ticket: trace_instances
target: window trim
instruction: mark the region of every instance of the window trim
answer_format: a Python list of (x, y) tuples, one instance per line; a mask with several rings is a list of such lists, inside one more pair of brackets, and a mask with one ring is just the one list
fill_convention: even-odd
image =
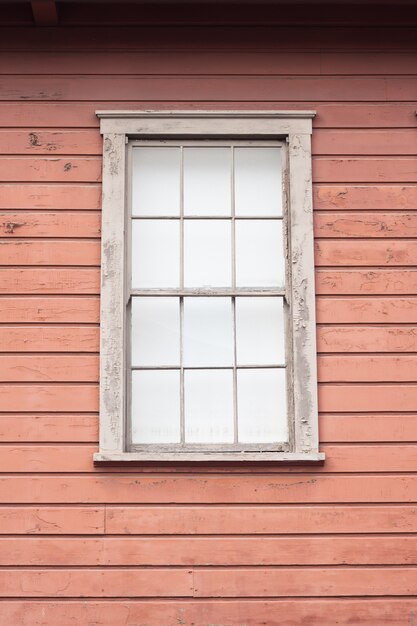
[[(131, 462), (254, 462), (296, 462), (311, 463), (324, 461), (324, 454), (318, 451), (318, 421), (317, 398), (314, 257), (311, 174), (311, 140), (313, 111), (97, 111), (103, 142), (102, 260), (101, 271), (100, 394), (100, 429), (99, 452), (94, 455), (94, 463)], [(238, 452), (207, 451), (201, 452), (126, 452), (127, 397), (126, 390), (126, 284), (127, 260), (125, 237), (127, 222), (127, 145), (130, 139), (190, 139), (203, 137), (209, 139), (264, 139), (285, 140), (288, 146), (288, 206), (291, 224), (291, 238), (292, 327), (292, 353), (294, 377), (293, 409), (294, 431), (292, 451)]]

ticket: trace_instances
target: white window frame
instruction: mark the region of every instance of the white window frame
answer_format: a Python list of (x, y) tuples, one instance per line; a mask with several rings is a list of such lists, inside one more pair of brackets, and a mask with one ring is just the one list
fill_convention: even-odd
[[(311, 140), (313, 111), (97, 111), (103, 142), (103, 176), (100, 347), (100, 419), (99, 452), (94, 455), (95, 463), (146, 462), (298, 462), (311, 463), (324, 461), (324, 454), (318, 451), (318, 427), (315, 302)], [(146, 450), (129, 452), (127, 435), (129, 419), (128, 411), (126, 354), (128, 350), (126, 320), (128, 298), (127, 279), (129, 267), (127, 238), (128, 224), (128, 145), (130, 140), (147, 139), (194, 139), (203, 137), (207, 139), (284, 140), (287, 145), (287, 165), (285, 169), (289, 228), (288, 239), (290, 278), (291, 288), (286, 298), (291, 312), (289, 335), (291, 356), (290, 363), (292, 436), (286, 450), (236, 451), (213, 450), (188, 452)]]

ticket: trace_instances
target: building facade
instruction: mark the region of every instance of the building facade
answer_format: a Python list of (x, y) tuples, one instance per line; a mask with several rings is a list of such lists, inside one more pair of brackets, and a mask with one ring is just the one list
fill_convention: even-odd
[[(0, 205), (1, 211), (0, 296), (0, 470), (0, 623), (9, 626), (210, 626), (298, 626), (369, 625), (411, 626), (417, 623), (417, 59), (417, 12), (414, 3), (266, 3), (112, 4), (39, 1), (0, 5)], [(296, 463), (198, 459), (155, 459), (151, 462), (99, 459), (100, 286), (103, 139), (96, 111), (122, 111), (185, 112), (311, 112), (312, 205), (314, 210), (315, 288), (319, 451), (326, 456)]]

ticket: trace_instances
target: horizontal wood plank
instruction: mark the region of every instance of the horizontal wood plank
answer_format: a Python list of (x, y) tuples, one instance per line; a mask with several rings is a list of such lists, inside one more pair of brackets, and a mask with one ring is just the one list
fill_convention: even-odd
[[(402, 382), (406, 381), (413, 382), (417, 379), (417, 355), (375, 355), (369, 356), (365, 354), (352, 356), (347, 354), (337, 355), (322, 355), (318, 356), (318, 382)], [(381, 348), (381, 344), (377, 343), (378, 347)], [(344, 338), (349, 341), (347, 337)]]
[(51, 74), (104, 75), (113, 74), (126, 75), (217, 74), (240, 74), (243, 66), (246, 74), (267, 75), (379, 75), (391, 74), (396, 75), (415, 74), (415, 60), (412, 52), (397, 53), (393, 52), (356, 53), (324, 52), (311, 51), (307, 56), (304, 52), (269, 51), (256, 53), (229, 51), (195, 52), (191, 54), (183, 50), (178, 50), (173, 54), (167, 51), (137, 52), (98, 52), (92, 51), (87, 55), (76, 50), (69, 52), (47, 52), (39, 51), (30, 57), (24, 52), (3, 52), (0, 64), (0, 74), (10, 75), (29, 74), (47, 75)]
[[(121, 99), (108, 101), (96, 101), (71, 103), (59, 102), (18, 102), (10, 103), (0, 102), (1, 127), (27, 127), (29, 116), (31, 123), (30, 133), (40, 127), (61, 130), (67, 128), (98, 128), (99, 121), (95, 114), (97, 109), (112, 110), (123, 109), (138, 110), (146, 108), (150, 105), (156, 109), (180, 109), (184, 107), (181, 101), (159, 101), (144, 103), (139, 98), (133, 102), (125, 102)], [(235, 100), (232, 105), (236, 109), (259, 109), (290, 110), (300, 108), (317, 110), (317, 114), (313, 121), (313, 128), (320, 128), (412, 128), (415, 124), (415, 105), (408, 103), (348, 103), (322, 103), (309, 99), (299, 105), (292, 101), (278, 100), (272, 103), (256, 100), (248, 103)], [(227, 108), (226, 103), (216, 103), (203, 101), (198, 106), (210, 109)], [(25, 59), (29, 58), (25, 52)]]
[(319, 238), (353, 238), (357, 237), (364, 238), (368, 237), (377, 238), (411, 238), (417, 236), (417, 213), (398, 213), (400, 212), (386, 213), (380, 212), (368, 213), (361, 211), (360, 212), (338, 213), (325, 212), (327, 213), (316, 212), (314, 218), (314, 228), (315, 236)]
[(96, 210), (101, 208), (101, 185), (63, 184), (56, 184), (52, 185), (42, 184), (13, 184), (9, 183), (7, 184), (0, 184), (0, 208), (8, 210), (21, 209), (25, 209), (29, 210), (34, 209), (48, 209), (55, 210), (62, 209), (71, 211), (81, 209)]
[(86, 238), (96, 238), (100, 237), (101, 229), (101, 215), (97, 212), (81, 212), (83, 211), (71, 212), (61, 211), (57, 213), (53, 212), (44, 213), (39, 211), (31, 212), (8, 212), (0, 212), (1, 237), (9, 239), (24, 237), (63, 237)]
[[(277, 535), (294, 534), (393, 533), (415, 533), (417, 529), (417, 512), (415, 506), (321, 506), (225, 506), (161, 507), (143, 506), (110, 506), (106, 508), (105, 517), (106, 535), (182, 535), (255, 534)], [(1, 506), (0, 511), (0, 534), (58, 535), (67, 534), (102, 534), (104, 530), (104, 509), (100, 507), (82, 506), (53, 507), (49, 506), (35, 507), (26, 506), (14, 507)]]
[[(91, 356), (82, 354), (73, 355), (69, 354), (49, 355), (28, 355), (14, 354), (2, 355), (0, 362), (0, 381), (28, 382), (49, 381), (55, 382), (64, 381), (83, 381), (88, 382), (92, 381), (97, 382), (99, 375), (99, 359), (98, 355)], [(69, 342), (79, 343), (81, 339), (78, 335), (75, 340), (69, 339)], [(82, 345), (86, 346), (84, 340)]]
[(322, 76), (313, 77), (273, 76), (192, 76), (165, 76), (161, 81), (159, 76), (131, 76), (127, 77), (114, 74), (111, 78), (98, 76), (12, 76), (0, 85), (0, 100), (5, 101), (17, 100), (50, 101), (63, 100), (68, 101), (111, 100), (116, 92), (121, 100), (135, 101), (139, 93), (143, 101), (166, 100), (181, 100), (185, 102), (200, 100), (227, 101), (242, 100), (256, 100), (271, 101), (282, 99), (298, 101), (314, 100), (321, 101), (371, 102), (378, 101), (410, 101), (415, 97), (417, 82), (416, 76), (352, 77), (338, 77), (336, 94), (334, 78)]
[(417, 154), (417, 148), (415, 138), (409, 130), (396, 130), (391, 128), (389, 131), (385, 130), (358, 130), (354, 129), (344, 130), (337, 130), (315, 129), (312, 136), (312, 149), (313, 155), (370, 155), (374, 156), (379, 155), (413, 155)]
[(58, 411), (75, 412), (79, 411), (88, 412), (98, 412), (98, 385), (90, 384), (71, 384), (51, 385), (29, 384), (25, 385), (21, 384), (0, 384), (0, 403), (4, 412), (41, 412)]
[(60, 269), (26, 268), (22, 269), (9, 268), (5, 269), (0, 269), (0, 294), (88, 294), (99, 294), (100, 274), (99, 269), (87, 269), (83, 268), (71, 269)]
[(80, 322), (85, 323), (99, 323), (99, 301), (98, 297), (90, 297), (86, 296), (74, 297), (58, 297), (52, 296), (48, 297), (2, 296), (0, 299), (0, 323), (23, 323), (48, 322), (52, 323), (61, 322), (76, 323)]
[(411, 474), (387, 475), (331, 475), (311, 473), (288, 475), (255, 474), (251, 475), (198, 475), (194, 472), (178, 476), (168, 474), (140, 475), (128, 475), (107, 472), (106, 474), (86, 475), (52, 475), (0, 476), (0, 496), (4, 504), (102, 504), (146, 503), (159, 504), (192, 504), (201, 503), (256, 504), (333, 503), (414, 503), (417, 486), (417, 475)]
[(367, 325), (360, 327), (349, 326), (343, 327), (319, 327), (317, 330), (317, 346), (319, 352), (336, 352), (340, 353), (359, 352), (417, 352), (417, 326), (384, 327)]
[(366, 240), (356, 241), (335, 241), (323, 240), (315, 242), (315, 260), (316, 266), (366, 266), (370, 267), (377, 266), (413, 266), (417, 265), (417, 240), (381, 241)]
[(412, 414), (408, 415), (395, 414), (391, 415), (377, 414), (356, 414), (350, 415), (324, 414), (319, 417), (320, 441), (323, 442), (400, 442), (415, 441), (417, 430), (417, 416)]
[[(365, 211), (372, 210), (397, 210), (401, 211), (417, 209), (417, 185), (375, 185), (371, 184), (367, 185), (356, 185), (336, 184), (330, 185), (320, 184), (316, 184), (313, 189), (313, 198), (314, 208), (318, 210), (361, 210)], [(345, 176), (340, 172), (339, 177)]]
[(417, 528), (417, 509), (412, 505), (400, 506), (291, 506), (280, 505), (267, 507), (257, 506), (238, 506), (226, 507), (216, 506), (150, 507), (131, 507), (112, 506), (106, 507), (106, 533), (111, 534), (162, 534), (166, 535), (221, 534), (300, 534), (311, 533), (315, 534), (330, 533), (415, 532)]
[(340, 626), (349, 626), (353, 623), (365, 626), (403, 626), (417, 610), (417, 599), (388, 597), (384, 598), (368, 598), (315, 598), (244, 600), (187, 600), (145, 600), (125, 599), (119, 602), (91, 599), (66, 601), (54, 600), (43, 601), (29, 600), (3, 600), (0, 613), (6, 623), (13, 624), (21, 622), (23, 626), (31, 626), (35, 620), (48, 626), (72, 626), (71, 622), (82, 624), (93, 623), (98, 626), (112, 626), (123, 623), (127, 613), (134, 624), (143, 622), (155, 625), (177, 626), (179, 620), (189, 623), (224, 624), (231, 626), (257, 626), (261, 623), (277, 626), (281, 623), (283, 615), (291, 615), (292, 626), (322, 626), (328, 622), (329, 616)]
[(98, 415), (84, 414), (80, 415), (68, 413), (63, 414), (55, 413), (47, 415), (30, 413), (26, 414), (0, 414), (0, 441), (5, 442), (80, 442), (98, 443)]
[[(5, 155), (9, 154), (14, 155), (89, 155), (100, 156), (102, 152), (102, 142), (100, 134), (97, 130), (47, 130), (34, 128), (34, 130), (0, 130), (0, 154)], [(44, 125), (49, 125), (46, 119)], [(32, 58), (37, 60), (37, 56)], [(32, 115), (30, 120), (32, 123)]]
[(318, 296), (316, 300), (317, 323), (349, 323), (353, 322), (360, 323), (414, 323), (417, 318), (417, 297), (378, 297), (374, 296), (368, 297), (332, 297)]
[[(1, 444), (0, 449), (0, 472), (9, 473), (32, 472), (46, 473), (51, 472), (68, 472), (81, 473), (94, 471), (93, 456), (97, 449), (97, 445), (33, 445)], [(326, 454), (325, 464), (317, 469), (316, 473), (341, 472), (351, 473), (372, 472), (411, 472), (415, 470), (415, 461), (417, 453), (417, 444), (396, 444), (384, 445), (380, 443), (376, 445), (349, 445), (323, 444), (320, 450)], [(289, 466), (284, 470), (289, 473), (302, 473), (306, 470), (301, 466)]]
[(312, 536), (308, 537), (283, 537), (241, 538), (237, 537), (161, 538), (148, 537), (100, 538), (0, 538), (0, 566), (107, 566), (111, 567), (124, 566), (231, 566), (339, 565), (417, 565), (417, 536), (371, 537), (329, 537)]
[(174, 28), (168, 28), (154, 24), (143, 26), (120, 27), (87, 25), (78, 31), (75, 40), (73, 30), (56, 27), (49, 28), (47, 42), (43, 32), (35, 29), (28, 29), (23, 40), (21, 27), (8, 27), (0, 43), (1, 49), (10, 52), (24, 52), (46, 50), (56, 53), (63, 51), (84, 50), (89, 52), (156, 51), (166, 50), (173, 53), (182, 48), (187, 40), (187, 51), (217, 50), (225, 54), (227, 50), (245, 49), (245, 51), (282, 50), (300, 51), (300, 42), (302, 42), (302, 50), (320, 51), (324, 50), (345, 52), (382, 51), (411, 52), (416, 49), (416, 28), (413, 24), (394, 29), (391, 22), (388, 26), (368, 25), (358, 29), (352, 39), (352, 26), (345, 26), (342, 21), (336, 28), (325, 28), (321, 25), (313, 24), (307, 29), (303, 26), (292, 26), (266, 25), (257, 30), (251, 26), (213, 26), (179, 25)]
[(197, 590), (196, 595), (200, 597), (238, 597), (275, 596), (348, 596), (415, 595), (417, 588), (417, 568), (366, 568), (358, 568), (353, 569), (344, 568), (328, 569), (323, 568), (305, 569), (300, 568), (264, 569), (258, 568), (254, 570), (249, 569), (223, 570), (207, 569), (196, 570), (194, 574), (194, 583)]
[(407, 270), (377, 269), (361, 270), (349, 269), (343, 270), (341, 269), (332, 271), (328, 270), (318, 270), (316, 273), (316, 294), (321, 295), (349, 295), (353, 294), (364, 295), (413, 295), (417, 293), (417, 270)]
[(319, 410), (323, 412), (362, 412), (366, 411), (379, 412), (389, 411), (402, 412), (413, 412), (417, 411), (417, 384), (404, 384), (400, 385), (396, 384), (364, 384), (360, 385), (356, 384), (344, 385), (343, 384), (327, 385), (320, 385), (318, 394), (319, 400)]
[(364, 158), (336, 158), (316, 157), (313, 161), (313, 181), (319, 183), (325, 183), (376, 182), (390, 183), (395, 182), (415, 182), (417, 173), (417, 159), (413, 157), (381, 158), (374, 157)]
[(186, 569), (137, 569), (133, 571), (124, 569), (106, 569), (36, 570), (28, 570), (16, 569), (0, 570), (0, 597), (46, 597), (50, 596), (61, 597), (86, 597), (90, 596), (99, 597), (184, 597), (193, 595), (192, 572)]
[(101, 159), (93, 157), (42, 157), (35, 158), (18, 156), (20, 157), (0, 157), (0, 164), (1, 178), (2, 182), (14, 182), (18, 181), (27, 182), (98, 182), (101, 180)]
[(293, 597), (372, 596), (390, 595), (394, 596), (415, 595), (417, 587), (417, 569), (413, 567), (388, 567), (382, 568), (358, 567), (351, 569), (347, 567), (337, 568), (283, 568), (233, 568), (229, 570), (209, 568), (189, 570), (185, 568), (125, 569), (74, 569), (69, 570), (11, 569), (0, 571), (0, 593), (2, 597), (106, 597), (231, 597)]
[(0, 239), (0, 265), (5, 266), (49, 266), (53, 265), (58, 266), (69, 266), (73, 265), (82, 266), (100, 266), (100, 242), (93, 241), (49, 240), (45, 242), (18, 239), (20, 240), (6, 241)]
[(99, 348), (99, 330), (97, 326), (21, 326), (0, 326), (0, 352), (60, 352), (64, 353), (69, 352), (98, 352)]
[(0, 534), (25, 534), (29, 535), (48, 534), (56, 535), (65, 534), (100, 534), (104, 532), (104, 507), (8, 507), (0, 506)]

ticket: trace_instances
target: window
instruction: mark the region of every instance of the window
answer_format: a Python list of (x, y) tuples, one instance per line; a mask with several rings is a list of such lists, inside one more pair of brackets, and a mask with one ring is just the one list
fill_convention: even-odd
[(103, 181), (100, 413), (100, 449), (95, 462), (128, 461), (321, 461), (324, 457), (318, 452), (313, 243), (311, 188), (311, 112), (259, 112), (249, 113), (209, 112), (99, 112), (104, 140)]

